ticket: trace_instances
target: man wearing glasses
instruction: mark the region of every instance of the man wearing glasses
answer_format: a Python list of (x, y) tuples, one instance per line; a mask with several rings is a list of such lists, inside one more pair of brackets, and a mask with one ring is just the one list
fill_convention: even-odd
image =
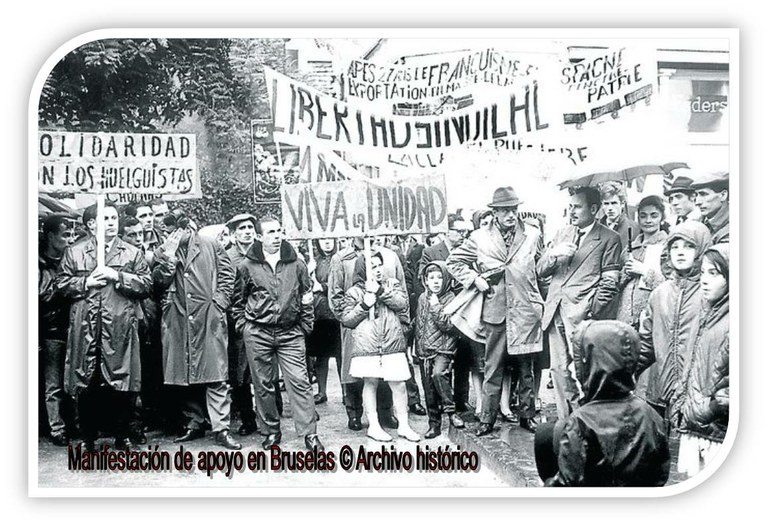
[(543, 299), (538, 289), (536, 265), (543, 249), (540, 229), (522, 221), (517, 212), (521, 201), (512, 187), (497, 188), (489, 205), (495, 218), (489, 228), (474, 231), (464, 243), (452, 251), (446, 263), (451, 274), (467, 289), (474, 287), (483, 295), (481, 319), (485, 334), (485, 374), (482, 386), (481, 423), (475, 432), (479, 437), (491, 433), (499, 410), (505, 357), (509, 356), (512, 367), (519, 370), (520, 426), (531, 432), (536, 431), (534, 380), (533, 368), (535, 353), (542, 351), (543, 332), (541, 326)]

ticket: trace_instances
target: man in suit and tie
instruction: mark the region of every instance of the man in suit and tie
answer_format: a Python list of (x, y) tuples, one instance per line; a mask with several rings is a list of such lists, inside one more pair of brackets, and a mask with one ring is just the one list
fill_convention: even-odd
[(573, 192), (569, 206), (570, 225), (559, 231), (537, 265), (540, 278), (552, 277), (545, 305), (542, 324), (549, 342), (552, 374), (555, 389), (558, 417), (565, 418), (577, 407), (581, 389), (576, 379), (570, 338), (575, 327), (584, 320), (606, 318), (607, 308), (618, 292), (617, 285), (621, 265), (620, 256), (622, 248), (619, 234), (596, 222), (595, 218), (601, 203), (600, 191), (591, 187), (579, 187)]

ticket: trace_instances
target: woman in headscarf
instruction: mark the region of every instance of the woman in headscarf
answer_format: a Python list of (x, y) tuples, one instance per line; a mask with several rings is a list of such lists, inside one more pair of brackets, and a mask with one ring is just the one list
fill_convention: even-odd
[(618, 320), (630, 324), (633, 328), (638, 329), (640, 315), (651, 293), (664, 279), (661, 269), (661, 256), (667, 234), (661, 227), (665, 217), (664, 204), (660, 197), (651, 195), (642, 199), (638, 205), (638, 221), (640, 225), (641, 232), (624, 250), (622, 254), (623, 269), (619, 279)]
[(703, 469), (717, 453), (727, 431), (729, 412), (729, 244), (717, 244), (705, 252), (702, 265), (701, 292), (704, 302), (704, 307), (697, 321), (694, 340), (691, 346), (692, 352), (688, 368), (682, 403), (682, 418), (678, 470), (691, 476)]
[(670, 278), (657, 287), (649, 296), (648, 303), (640, 315), (639, 331), (641, 342), (640, 360), (638, 366), (638, 385), (635, 393), (647, 400), (673, 426), (678, 425), (680, 410), (680, 398), (685, 369), (690, 357), (690, 343), (694, 335), (696, 318), (701, 302), (699, 281), (702, 257), (711, 242), (711, 233), (701, 222), (684, 222), (674, 227), (666, 241), (665, 258), (670, 269)]
[(379, 381), (386, 381), (391, 389), (394, 409), (398, 422), (398, 435), (411, 441), (419, 441), (420, 437), (408, 424), (408, 399), (405, 383), (411, 376), (407, 359), (404, 329), (409, 323), (409, 309), (407, 293), (398, 279), (385, 279), (383, 257), (380, 251), (373, 251), (369, 261), (371, 276), (367, 275), (365, 257), (361, 256), (356, 261), (352, 288), (347, 291), (343, 313), (340, 320), (343, 326), (353, 329), (353, 342), (349, 372), (351, 376), (364, 379), (363, 405), (369, 424), (367, 435), (377, 441), (389, 441), (393, 438), (383, 430), (378, 420), (376, 392)]
[(317, 378), (318, 392), (314, 398), (316, 404), (321, 404), (327, 402), (327, 394), (326, 390), (329, 367), (329, 358), (334, 357), (339, 376), (341, 379), (341, 336), (339, 323), (335, 318), (329, 306), (328, 295), (328, 283), (331, 258), (336, 252), (336, 240), (332, 238), (313, 240), (314, 255), (314, 264), (310, 262), (311, 276), (314, 280), (314, 306), (315, 320), (312, 333), (307, 337), (307, 355), (315, 360), (315, 373)]

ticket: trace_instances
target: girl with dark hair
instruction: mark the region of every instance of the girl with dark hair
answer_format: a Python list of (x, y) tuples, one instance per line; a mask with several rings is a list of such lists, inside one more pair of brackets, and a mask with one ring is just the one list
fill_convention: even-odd
[(315, 373), (317, 378), (318, 392), (314, 398), (316, 404), (321, 404), (327, 402), (327, 394), (326, 390), (330, 358), (334, 357), (339, 378), (341, 375), (341, 336), (339, 323), (335, 318), (329, 306), (328, 297), (328, 280), (330, 272), (330, 260), (337, 250), (335, 238), (313, 240), (313, 245), (315, 256), (313, 265), (310, 261), (311, 274), (314, 279), (314, 310), (315, 318), (313, 330), (307, 338), (307, 355), (315, 360)]
[(717, 453), (727, 431), (729, 415), (729, 244), (717, 244), (705, 252), (702, 265), (701, 286), (704, 307), (698, 319), (684, 389), (678, 470), (692, 476), (705, 467)]
[(637, 237), (625, 248), (622, 254), (623, 270), (619, 279), (619, 291), (617, 320), (624, 322), (638, 330), (640, 314), (645, 306), (651, 293), (664, 279), (661, 268), (661, 258), (664, 242), (669, 234), (660, 228), (666, 216), (662, 199), (657, 196), (647, 196), (641, 200), (637, 207), (638, 213), (638, 221), (641, 231)]

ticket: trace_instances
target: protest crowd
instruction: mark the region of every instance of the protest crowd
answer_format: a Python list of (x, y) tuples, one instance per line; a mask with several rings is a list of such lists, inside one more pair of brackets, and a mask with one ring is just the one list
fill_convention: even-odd
[[(493, 190), (487, 209), (449, 214), (447, 233), (296, 241), (285, 239), (280, 218), (246, 209), (222, 225), (199, 225), (182, 210), (160, 199), (104, 207), (105, 266), (96, 266), (96, 206), (88, 207), (77, 220), (54, 214), (42, 218), (38, 267), (41, 428), (53, 444), (64, 447), (77, 439), (85, 450), (95, 451), (99, 436), (113, 437), (115, 448), (130, 449), (147, 443), (146, 432), (159, 430), (181, 443), (210, 438), (222, 448), (241, 449), (237, 436), (261, 433), (265, 450), (280, 444), (283, 397), (289, 398), (294, 426), (309, 450), (323, 450), (323, 431), (314, 406), (328, 403), (328, 375), (339, 375), (348, 428), (380, 442), (393, 441), (393, 434), (414, 442), (436, 438), (449, 426), (468, 429), (483, 440), (503, 421), (528, 431), (542, 479), (551, 486), (658, 486), (667, 483), (672, 461), (671, 436), (679, 436), (678, 471), (692, 476), (712, 460), (725, 436), (729, 414), (729, 231), (728, 174), (678, 175), (662, 196), (650, 195), (629, 207), (622, 182), (571, 188), (567, 225), (544, 242), (544, 222), (521, 212), (524, 202), (536, 199), (507, 186)], [(543, 422), (539, 392), (552, 388), (558, 420)], [(409, 414), (427, 415), (429, 430), (422, 436), (409, 425)]]

